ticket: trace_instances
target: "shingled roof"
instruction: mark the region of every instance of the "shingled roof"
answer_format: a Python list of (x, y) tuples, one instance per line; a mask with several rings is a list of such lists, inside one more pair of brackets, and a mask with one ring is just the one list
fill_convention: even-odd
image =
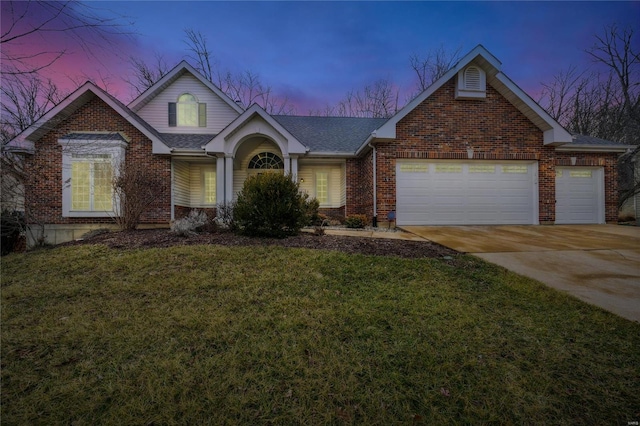
[(353, 153), (358, 149), (371, 133), (388, 120), (384, 118), (325, 117), (315, 116), (295, 116), (275, 115), (272, 117), (284, 127), (312, 152)]
[(583, 145), (606, 146), (619, 146), (624, 144), (591, 136), (579, 134), (572, 134), (574, 140), (569, 144)]
[(217, 134), (183, 134), (165, 133), (161, 133), (161, 136), (166, 145), (174, 149), (183, 149), (202, 150), (202, 147), (214, 138)]

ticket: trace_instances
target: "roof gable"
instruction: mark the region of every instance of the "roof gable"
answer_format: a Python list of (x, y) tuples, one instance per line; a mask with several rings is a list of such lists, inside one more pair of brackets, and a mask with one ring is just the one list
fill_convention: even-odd
[(504, 74), (500, 71), (502, 64), (486, 49), (482, 45), (478, 45), (461, 59), (456, 65), (399, 111), (375, 132), (375, 137), (379, 139), (394, 139), (396, 135), (396, 124), (447, 82), (456, 76), (459, 72), (472, 63), (483, 69), (486, 74), (486, 82), (492, 86), (542, 131), (545, 145), (566, 143), (571, 141), (571, 135), (541, 107), (529, 96)]
[(134, 111), (138, 111), (185, 73), (189, 73), (192, 75), (233, 109), (240, 114), (245, 110), (232, 100), (214, 84), (206, 78), (187, 62), (183, 60), (175, 67), (130, 103), (128, 107)]
[(250, 108), (245, 111), (210, 141), (205, 147), (205, 152), (215, 152), (224, 153), (227, 155), (234, 155), (235, 151), (242, 139), (248, 135), (258, 134), (262, 134), (270, 137), (278, 144), (284, 155), (293, 154), (304, 154), (309, 150), (302, 143), (281, 124), (259, 106), (254, 103)]
[(170, 149), (165, 144), (157, 131), (118, 100), (91, 82), (88, 81), (47, 112), (43, 116), (8, 143), (7, 148), (27, 152), (34, 152), (35, 142), (59, 123), (70, 116), (81, 107), (95, 97), (100, 99), (152, 141), (153, 147), (153, 153), (170, 153)]

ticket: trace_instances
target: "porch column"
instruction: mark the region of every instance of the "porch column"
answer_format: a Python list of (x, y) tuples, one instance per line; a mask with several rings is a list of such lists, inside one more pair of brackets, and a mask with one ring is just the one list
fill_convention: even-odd
[(216, 163), (216, 200), (217, 204), (223, 204), (225, 201), (225, 161), (224, 156), (220, 154), (217, 156)]
[(290, 173), (290, 157), (286, 155), (284, 157), (284, 171), (285, 175), (289, 173)]
[(291, 156), (291, 174), (294, 178), (294, 181), (298, 181), (298, 157), (296, 156)]
[(233, 156), (225, 156), (225, 202), (230, 203), (233, 201)]

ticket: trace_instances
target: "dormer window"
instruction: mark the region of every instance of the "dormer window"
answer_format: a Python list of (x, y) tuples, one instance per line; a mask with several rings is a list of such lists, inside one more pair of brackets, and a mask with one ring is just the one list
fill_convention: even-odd
[(189, 93), (185, 93), (179, 96), (176, 103), (169, 103), (169, 127), (206, 127), (206, 103), (199, 103), (196, 97)]
[(457, 76), (456, 93), (456, 99), (471, 99), (486, 98), (486, 74), (479, 66), (471, 65), (459, 71)]

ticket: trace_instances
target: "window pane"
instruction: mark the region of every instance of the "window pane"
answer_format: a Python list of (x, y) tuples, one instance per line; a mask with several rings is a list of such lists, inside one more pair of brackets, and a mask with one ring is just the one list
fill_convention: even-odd
[(103, 211), (112, 211), (112, 168), (110, 163), (103, 162), (94, 163), (94, 210)]
[(211, 204), (216, 204), (216, 172), (212, 171), (204, 171), (204, 203)]
[(179, 126), (198, 126), (198, 108), (197, 103), (177, 103), (177, 120)]
[(328, 199), (328, 174), (325, 172), (316, 173), (316, 198), (320, 204), (327, 203)]
[(90, 168), (91, 164), (88, 162), (72, 162), (71, 185), (71, 191), (72, 195), (71, 206), (71, 210), (90, 210)]

